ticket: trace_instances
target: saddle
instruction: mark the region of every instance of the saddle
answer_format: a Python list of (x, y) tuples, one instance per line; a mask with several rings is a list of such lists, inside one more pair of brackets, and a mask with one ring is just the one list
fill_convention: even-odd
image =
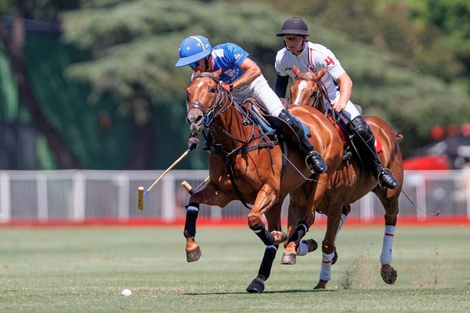
[[(249, 98), (244, 101), (244, 107), (248, 110), (249, 114), (253, 117), (266, 132), (272, 132), (277, 138), (277, 134), (274, 125), (278, 125), (282, 132), (290, 136), (290, 138), (294, 138), (298, 141), (294, 143), (299, 145), (301, 145), (300, 140), (295, 132), (290, 125), (285, 122), (281, 119), (275, 116), (269, 115), (263, 107), (259, 105), (257, 101), (253, 98)], [(304, 123), (296, 118), (293, 114), (292, 116), (300, 122), (307, 137), (311, 137), (310, 131)]]
[[(341, 119), (339, 119), (335, 121), (333, 117), (329, 112), (326, 116), (338, 132), (342, 140), (345, 147), (349, 147), (350, 145), (350, 138), (351, 132), (348, 128), (344, 121)], [(383, 148), (381, 141), (379, 140), (377, 136), (375, 137), (376, 139), (375, 146), (377, 153), (381, 152)]]

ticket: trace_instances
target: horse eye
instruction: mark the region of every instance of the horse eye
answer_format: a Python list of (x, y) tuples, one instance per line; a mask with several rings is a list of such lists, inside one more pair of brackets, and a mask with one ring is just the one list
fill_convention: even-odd
[(211, 93), (215, 93), (216, 92), (216, 88), (213, 86), (211, 86), (210, 91)]

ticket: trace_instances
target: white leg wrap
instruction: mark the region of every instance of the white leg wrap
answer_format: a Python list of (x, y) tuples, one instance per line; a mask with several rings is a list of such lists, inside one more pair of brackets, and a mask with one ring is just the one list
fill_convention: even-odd
[(335, 241), (336, 243), (336, 239), (338, 235), (338, 234), (342, 228), (342, 227), (345, 222), (347, 218), (347, 215), (343, 214), (342, 213), (341, 217), (335, 237)]
[(300, 243), (299, 248), (298, 246), (298, 251), (297, 255), (299, 256), (303, 256), (307, 255), (308, 251), (308, 245), (304, 243)]
[(383, 241), (382, 254), (381, 252), (380, 260), (382, 265), (387, 264), (391, 264), (392, 260), (392, 252), (393, 242), (394, 238), (395, 226), (388, 225), (386, 226), (385, 227), (385, 231)]
[(322, 256), (322, 261), (320, 275), (320, 279), (325, 281), (329, 281), (331, 278), (331, 272), (332, 260), (334, 256), (334, 252), (330, 254), (327, 254), (323, 253)]

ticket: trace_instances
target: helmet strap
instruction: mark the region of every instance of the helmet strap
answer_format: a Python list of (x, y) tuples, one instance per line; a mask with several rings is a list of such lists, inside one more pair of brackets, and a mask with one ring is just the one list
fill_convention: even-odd
[(210, 64), (211, 66), (210, 57), (211, 59), (211, 55), (209, 55), (204, 59), (205, 61), (205, 71), (210, 71), (212, 70)]
[[(295, 52), (300, 54), (303, 50), (304, 50), (306, 42), (309, 40), (307, 39), (302, 41), (302, 45), (300, 49), (297, 51)], [(286, 49), (292, 53), (293, 52), (288, 49), (286, 44), (284, 40), (284, 45)]]

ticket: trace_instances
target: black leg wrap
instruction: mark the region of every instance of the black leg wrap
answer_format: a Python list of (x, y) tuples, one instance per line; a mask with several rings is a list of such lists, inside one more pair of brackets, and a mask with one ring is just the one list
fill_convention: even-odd
[(273, 245), (273, 244), (275, 240), (274, 236), (266, 229), (264, 223), (260, 221), (259, 225), (252, 229), (255, 233), (262, 241), (266, 246)]
[(199, 209), (199, 204), (195, 203), (191, 203), (186, 206), (187, 210), (184, 231), (184, 237), (187, 238), (195, 237), (196, 233), (196, 222), (198, 215), (198, 210), (188, 210), (188, 206), (189, 208), (190, 206), (195, 207)]
[(294, 232), (289, 240), (289, 242), (294, 242), (296, 245), (297, 248), (300, 244), (301, 239), (303, 238), (308, 231), (308, 225), (303, 222), (299, 222), (299, 224), (295, 232)]
[(258, 272), (259, 275), (264, 275), (267, 280), (269, 277), (276, 254), (278, 247), (279, 246), (269, 245), (271, 246), (266, 246), (265, 252)]

